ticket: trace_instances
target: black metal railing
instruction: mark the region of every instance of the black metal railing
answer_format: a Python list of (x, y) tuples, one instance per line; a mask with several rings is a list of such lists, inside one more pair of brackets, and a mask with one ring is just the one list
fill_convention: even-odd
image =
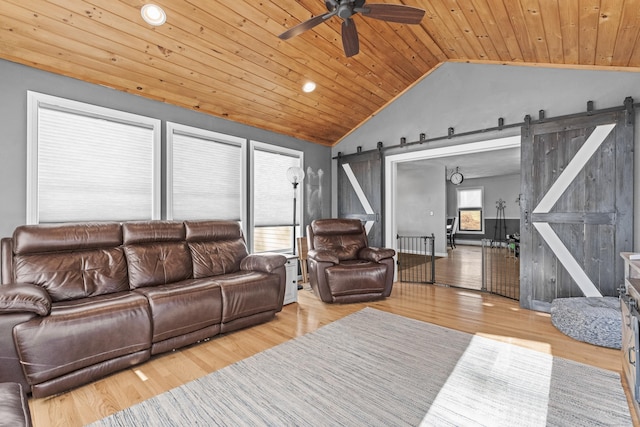
[(482, 239), (482, 290), (486, 291), (512, 299), (519, 300), (520, 294), (520, 273), (519, 252), (515, 242), (507, 241), (496, 241), (489, 239)]
[(403, 282), (428, 283), (435, 283), (435, 260), (434, 243), (435, 239), (433, 234), (430, 236), (403, 236), (397, 235), (397, 263), (398, 281)]

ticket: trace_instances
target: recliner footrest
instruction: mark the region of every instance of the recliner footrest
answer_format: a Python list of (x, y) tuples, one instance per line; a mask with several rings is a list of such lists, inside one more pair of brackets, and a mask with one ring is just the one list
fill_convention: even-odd
[(333, 296), (339, 296), (360, 293), (382, 293), (385, 285), (386, 266), (382, 264), (371, 262), (359, 262), (357, 263), (350, 263), (340, 264), (326, 269), (327, 281)]

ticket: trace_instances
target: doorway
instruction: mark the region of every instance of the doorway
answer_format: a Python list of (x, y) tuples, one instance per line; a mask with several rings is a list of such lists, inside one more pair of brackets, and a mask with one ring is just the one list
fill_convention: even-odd
[[(434, 234), (436, 261), (436, 283), (473, 289), (481, 289), (483, 263), (481, 253), (482, 238), (492, 238), (494, 234), (495, 215), (494, 199), (496, 192), (490, 192), (483, 202), (487, 220), (482, 230), (456, 234), (455, 248), (450, 245), (446, 233), (447, 217), (457, 216), (456, 189), (482, 182), (480, 176), (497, 175), (504, 165), (495, 162), (501, 153), (517, 152), (510, 169), (504, 169), (514, 183), (511, 217), (519, 224), (519, 207), (516, 202), (519, 192), (519, 156), (521, 139), (519, 132), (515, 135), (496, 138), (394, 155), (385, 156), (385, 229), (385, 246), (397, 249), (395, 236), (413, 234)], [(415, 179), (427, 174), (428, 186), (437, 189), (431, 194), (429, 190), (411, 202), (411, 207), (407, 209), (407, 193), (421, 191), (405, 177), (412, 173)], [(458, 187), (449, 182), (449, 178), (456, 169), (464, 176), (464, 181)], [(407, 222), (407, 216), (413, 216), (415, 221)], [(484, 169), (484, 172), (471, 172), (473, 169)], [(438, 264), (445, 266), (438, 274)]]

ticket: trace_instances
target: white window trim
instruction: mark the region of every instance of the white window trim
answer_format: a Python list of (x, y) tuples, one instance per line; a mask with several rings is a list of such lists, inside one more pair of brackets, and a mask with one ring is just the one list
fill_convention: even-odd
[[(478, 186), (474, 187), (462, 187), (456, 188), (456, 206), (457, 210), (456, 214), (458, 217), (458, 228), (457, 232), (464, 234), (476, 234), (480, 235), (485, 234), (486, 208), (485, 210), (484, 205), (484, 194), (485, 194), (483, 186)], [(481, 231), (472, 231), (460, 230), (460, 223), (459, 219), (460, 213), (459, 195), (460, 191), (472, 191), (475, 190), (481, 190), (481, 206), (468, 206), (462, 207), (462, 209), (469, 208), (478, 208), (482, 210), (482, 214)]]
[[(248, 220), (246, 234), (248, 246), (253, 253), (253, 241), (254, 243), (253, 231), (255, 222), (254, 219), (254, 178), (254, 153), (256, 149), (269, 152), (287, 155), (294, 157), (298, 157), (303, 168), (305, 164), (303, 151), (291, 149), (253, 140), (250, 140), (250, 185), (249, 196), (251, 201), (250, 205), (251, 207)], [(301, 229), (303, 229), (305, 207), (304, 202), (304, 190), (305, 186), (304, 181), (298, 185), (297, 214), (299, 216)], [(291, 195), (293, 195), (293, 186), (292, 189)], [(285, 175), (282, 179), (286, 179)]]
[(153, 148), (152, 182), (153, 190), (151, 219), (160, 219), (161, 213), (161, 187), (160, 183), (161, 175), (160, 167), (161, 157), (161, 121), (157, 119), (67, 99), (44, 94), (32, 91), (27, 91), (27, 191), (26, 210), (26, 224), (39, 224), (38, 197), (38, 111), (40, 107), (46, 107), (74, 113), (116, 121), (151, 128), (153, 132)]
[[(242, 163), (241, 178), (241, 221), (243, 228), (247, 227), (247, 170), (246, 151), (247, 139), (212, 131), (171, 122), (166, 122), (166, 142), (167, 146), (166, 157), (166, 188), (165, 192), (166, 202), (166, 216), (168, 220), (173, 220), (173, 136), (176, 131), (185, 134), (198, 138), (202, 138), (216, 142), (226, 143), (241, 146), (241, 159)], [(245, 229), (245, 236), (248, 231)]]

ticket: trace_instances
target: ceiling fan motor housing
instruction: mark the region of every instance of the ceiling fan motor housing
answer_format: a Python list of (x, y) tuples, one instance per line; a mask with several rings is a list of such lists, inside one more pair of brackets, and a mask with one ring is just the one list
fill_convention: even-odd
[(348, 19), (354, 14), (353, 7), (353, 6), (349, 0), (343, 0), (338, 7), (337, 16), (338, 16), (344, 20)]

